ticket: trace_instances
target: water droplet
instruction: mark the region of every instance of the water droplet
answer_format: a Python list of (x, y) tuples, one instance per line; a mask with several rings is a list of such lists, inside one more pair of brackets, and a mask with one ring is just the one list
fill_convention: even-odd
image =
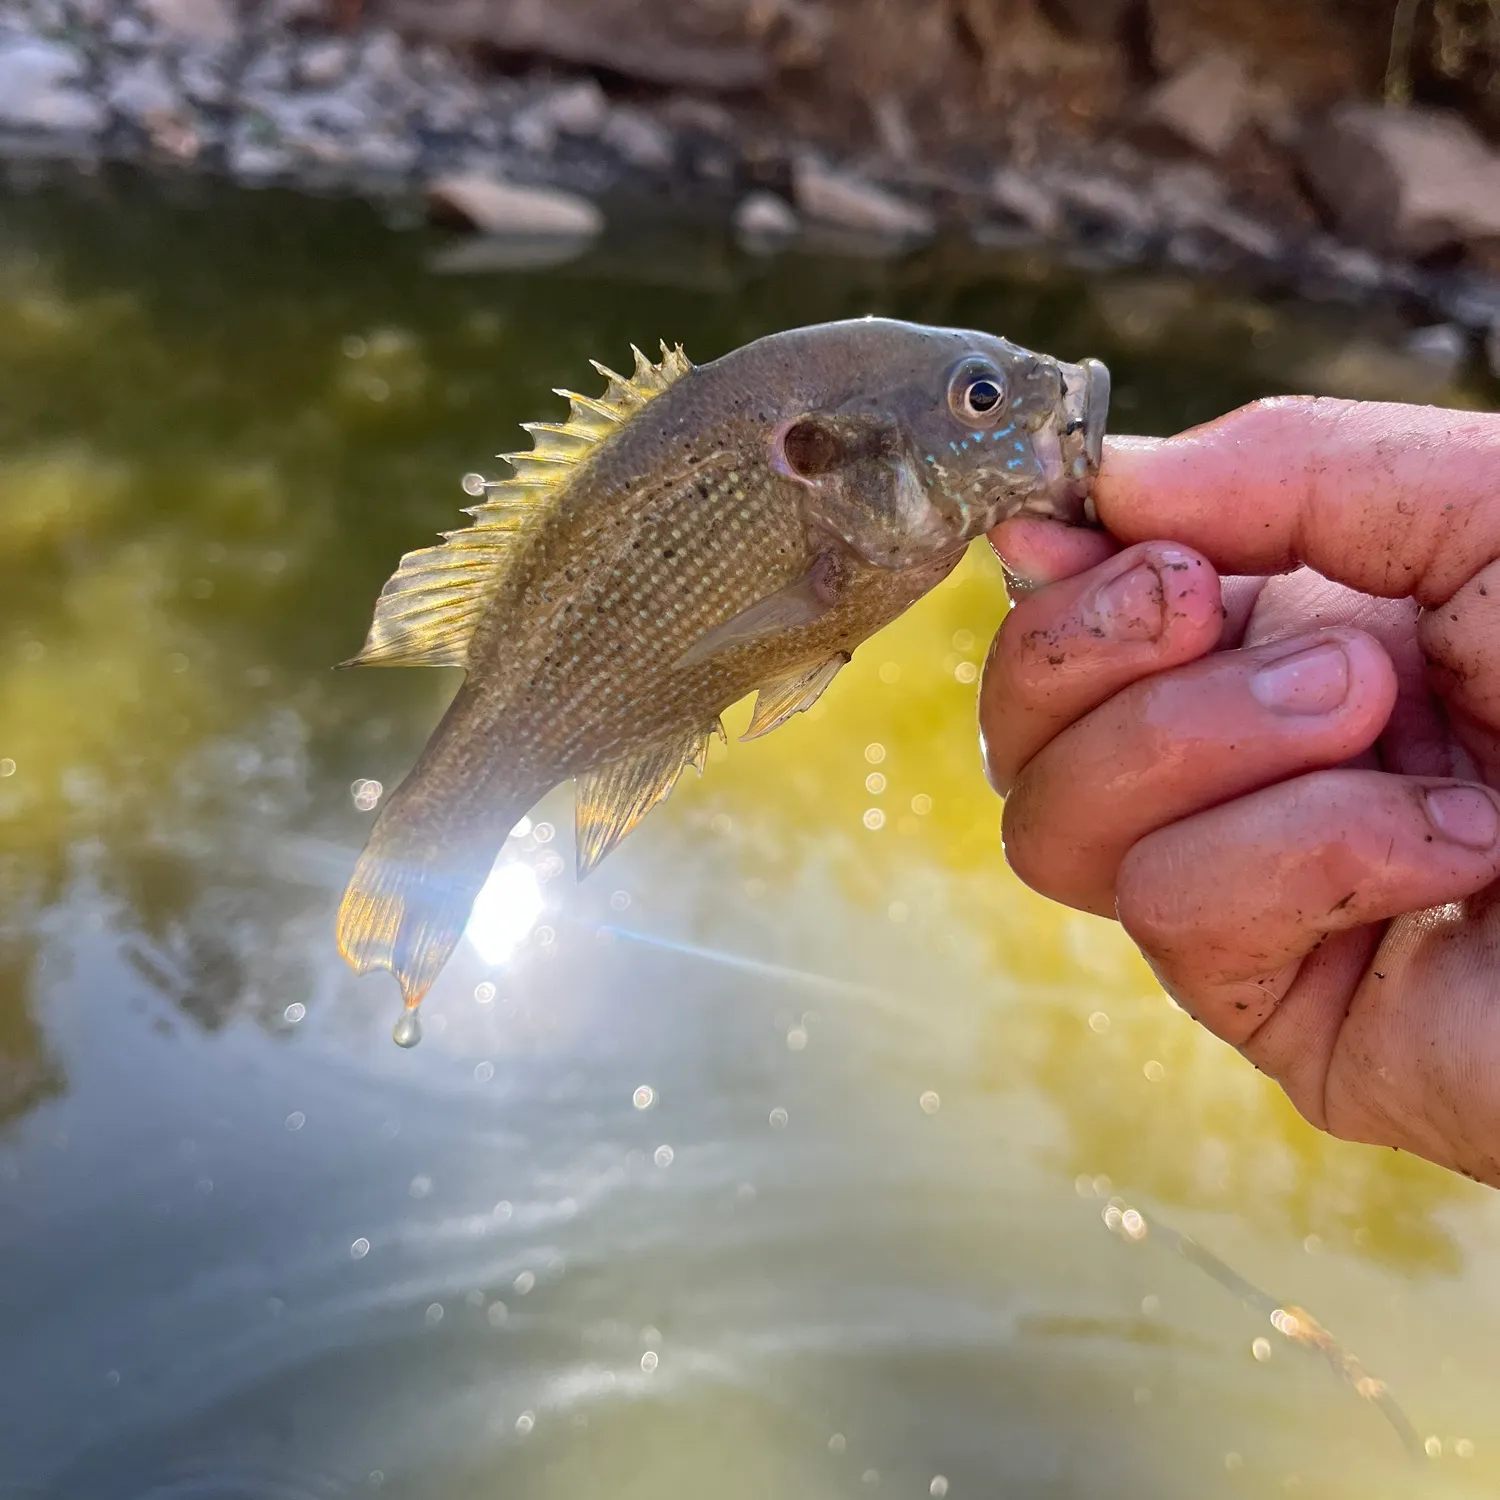
[(881, 664), (878, 670), (879, 679), (883, 684), (892, 685), (900, 680), (901, 670), (899, 664), (893, 661), (888, 661)]
[(656, 1094), (652, 1087), (647, 1085), (641, 1085), (634, 1092), (632, 1098), (633, 1105), (638, 1110), (646, 1110), (655, 1102)]
[(1442, 1456), (1442, 1441), (1436, 1436), (1428, 1436), (1424, 1442), (1424, 1450), (1429, 1457), (1435, 1459)]
[(461, 484), (464, 493), (473, 497), (478, 497), (484, 495), (486, 488), (486, 481), (484, 476), (476, 472), (469, 472), (462, 477)]
[(1165, 1075), (1165, 1068), (1159, 1061), (1152, 1059), (1145, 1063), (1142, 1071), (1147, 1080), (1154, 1083), (1162, 1080)]
[(368, 1476), (368, 1482), (371, 1488), (381, 1488), (385, 1481), (385, 1476), (382, 1470), (371, 1470)]
[(351, 783), (351, 797), (356, 808), (362, 811), (370, 811), (376, 807), (383, 793), (383, 784), (377, 780), (360, 778)]
[(1304, 1238), (1303, 1244), (1304, 1252), (1310, 1255), (1318, 1253), (1322, 1247), (1321, 1237), (1315, 1233), (1311, 1233)]
[(1155, 1294), (1148, 1294), (1143, 1297), (1140, 1305), (1143, 1316), (1154, 1317), (1161, 1309), (1161, 1298)]
[(869, 808), (864, 812), (862, 820), (865, 827), (876, 832), (884, 826), (886, 819), (884, 811), (878, 808)]
[(880, 1478), (878, 1470), (872, 1468), (864, 1471), (861, 1477), (863, 1483), (869, 1486), (878, 1486)]
[(978, 674), (978, 669), (975, 663), (968, 661), (961, 661), (954, 669), (954, 677), (961, 684), (971, 684), (976, 681)]
[(886, 759), (886, 750), (882, 743), (872, 742), (865, 747), (864, 756), (869, 764), (880, 764)]
[(533, 824), (531, 818), (527, 816), (520, 819), (511, 832), (510, 837), (520, 839), (527, 837), (532, 832)]
[(974, 648), (976, 638), (972, 632), (966, 629), (960, 629), (954, 633), (951, 639), (952, 648), (960, 652), (967, 652)]
[(423, 1030), (419, 1015), (415, 1007), (404, 1011), (393, 1027), (392, 1038), (397, 1045), (406, 1048), (414, 1047), (422, 1040)]
[(674, 1151), (670, 1145), (664, 1144), (655, 1149), (653, 1156), (654, 1163), (660, 1168), (664, 1168), (670, 1165), (674, 1159)]
[(1093, 1188), (1096, 1198), (1107, 1198), (1112, 1189), (1112, 1181), (1108, 1175), (1100, 1174), (1093, 1178)]
[(286, 1007), (284, 1011), (284, 1018), (287, 1023), (295, 1025), (301, 1021), (306, 1016), (306, 1006), (299, 1002), (294, 1002)]
[(306, 1122), (306, 1117), (303, 1111), (293, 1111), (286, 1118), (284, 1122), (286, 1130), (293, 1132), (301, 1130)]
[(840, 1433), (835, 1433), (830, 1438), (827, 1445), (830, 1452), (836, 1455), (844, 1454), (847, 1445), (844, 1435)]
[(357, 335), (348, 335), (342, 341), (341, 348), (345, 357), (351, 359), (358, 359), (364, 357), (368, 347), (365, 339)]
[(788, 1112), (782, 1106), (771, 1109), (769, 1116), (769, 1122), (772, 1128), (779, 1129), (785, 1128), (788, 1122)]
[(1253, 1358), (1258, 1362), (1266, 1362), (1271, 1358), (1272, 1350), (1270, 1342), (1263, 1337), (1258, 1337), (1252, 1341), (1251, 1350)]
[(513, 1215), (513, 1205), (508, 1201), (502, 1200), (497, 1203), (492, 1211), (492, 1218), (497, 1222), (507, 1222)]
[(1091, 1030), (1097, 1033), (1102, 1034), (1108, 1031), (1111, 1023), (1108, 1015), (1100, 1010), (1089, 1015), (1088, 1024)]
[(518, 1295), (526, 1295), (535, 1287), (536, 1277), (533, 1272), (526, 1270), (517, 1275), (513, 1283), (513, 1288)]
[(353, 1241), (350, 1247), (351, 1258), (356, 1261), (361, 1260), (367, 1256), (371, 1247), (368, 1238), (360, 1237)]
[(121, 1373), (117, 1370), (111, 1370), (106, 1372), (105, 1379), (106, 1384), (113, 1387), (119, 1385), (121, 1380)]
[(879, 795), (886, 789), (887, 781), (883, 773), (877, 772), (871, 772), (865, 779), (866, 790), (873, 795)]
[(474, 993), (475, 1001), (482, 1005), (487, 1005), (493, 1002), (496, 997), (497, 991), (496, 987), (492, 982), (486, 981), (476, 986)]
[(657, 1352), (648, 1350), (642, 1354), (640, 1362), (642, 1371), (648, 1374), (653, 1372), (658, 1368), (659, 1360)]
[(431, 1177), (425, 1174), (419, 1174), (412, 1179), (409, 1185), (408, 1192), (410, 1197), (418, 1200), (423, 1199), (430, 1195), (433, 1185)]
[(1148, 1232), (1148, 1226), (1142, 1215), (1136, 1209), (1127, 1209), (1121, 1215), (1120, 1227), (1122, 1231), (1130, 1240), (1138, 1242), (1146, 1237)]
[(1454, 1451), (1457, 1457), (1468, 1459), (1474, 1456), (1475, 1446), (1471, 1439), (1461, 1438), (1454, 1443)]
[(430, 1326), (435, 1326), (443, 1321), (444, 1309), (440, 1303), (432, 1303), (426, 1309), (424, 1315), (425, 1322)]
[(554, 826), (547, 822), (542, 822), (535, 825), (534, 834), (537, 842), (545, 844), (551, 841), (555, 835)]
[(939, 1500), (948, 1494), (949, 1486), (947, 1478), (942, 1475), (935, 1475), (931, 1481), (929, 1487), (929, 1494)]
[(1081, 1198), (1087, 1198), (1092, 1196), (1093, 1186), (1091, 1177), (1086, 1174), (1079, 1174), (1074, 1181), (1075, 1192)]
[(484, 1306), (485, 1296), (482, 1290), (477, 1289), (473, 1289), (466, 1294), (465, 1302), (470, 1306), (477, 1308)]
[(12, 776), (16, 773), (17, 765), (14, 759), (6, 757), (0, 759), (0, 777), (8, 777)]
[(940, 1108), (940, 1096), (936, 1091), (928, 1090), (920, 1094), (919, 1103), (922, 1110), (929, 1115), (935, 1114)]
[(474, 1078), (481, 1083), (485, 1083), (493, 1079), (495, 1071), (494, 1064), (487, 1059), (478, 1063), (474, 1069)]
[(926, 794), (916, 794), (911, 801), (911, 810), (919, 816), (924, 816), (931, 812), (933, 803), (932, 798)]
[(523, 1436), (530, 1433), (533, 1429), (535, 1424), (535, 1414), (530, 1411), (525, 1411), (517, 1417), (515, 1424), (515, 1430)]
[(611, 909), (621, 911), (628, 909), (631, 903), (631, 898), (629, 892), (622, 890), (617, 890), (610, 895), (609, 902)]
[(538, 943), (544, 947), (550, 946), (555, 942), (556, 936), (555, 929), (547, 925), (542, 925), (536, 929), (535, 936)]
[(806, 1049), (809, 1040), (807, 1031), (800, 1027), (796, 1027), (787, 1032), (786, 1039), (786, 1044), (789, 1050), (799, 1052)]
[(509, 1317), (509, 1311), (507, 1305), (502, 1301), (497, 1300), (491, 1303), (487, 1310), (486, 1316), (491, 1326), (498, 1328), (506, 1323)]

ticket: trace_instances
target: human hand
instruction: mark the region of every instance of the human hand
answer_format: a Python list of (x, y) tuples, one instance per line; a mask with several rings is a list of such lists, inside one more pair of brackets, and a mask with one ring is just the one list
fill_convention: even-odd
[(1500, 757), (1500, 416), (1384, 404), (1289, 398), (1255, 404), (1170, 440), (1117, 439), (1107, 446), (1095, 499), (1110, 538), (1021, 518), (992, 535), (1011, 574), (1030, 581), (993, 643), (981, 688), (980, 720), (988, 774), (1004, 804), (1005, 854), (1026, 884), (1066, 905), (1119, 919), (1177, 1003), (1278, 1081), (1307, 1120), (1339, 1137), (1401, 1148), (1500, 1187)]

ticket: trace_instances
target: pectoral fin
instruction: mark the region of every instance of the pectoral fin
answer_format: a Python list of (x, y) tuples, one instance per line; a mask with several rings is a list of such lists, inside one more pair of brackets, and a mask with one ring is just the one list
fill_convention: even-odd
[(646, 748), (577, 778), (575, 800), (577, 876), (581, 880), (661, 801), (667, 797), (683, 770), (690, 764), (702, 773), (710, 740), (715, 733), (724, 738), (722, 724), (716, 719), (713, 724)]
[(700, 637), (676, 662), (678, 669), (697, 665), (717, 654), (768, 635), (804, 627), (814, 623), (838, 603), (841, 572), (838, 559), (833, 552), (821, 553), (804, 577), (758, 601)]
[(811, 707), (829, 685), (842, 667), (851, 659), (849, 654), (841, 652), (809, 669), (765, 686), (759, 690), (749, 726), (741, 738), (742, 743), (764, 735), (779, 727), (794, 715)]

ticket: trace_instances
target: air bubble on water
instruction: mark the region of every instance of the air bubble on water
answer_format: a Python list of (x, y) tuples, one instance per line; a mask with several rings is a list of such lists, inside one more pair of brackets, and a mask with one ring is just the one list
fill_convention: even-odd
[(535, 1423), (535, 1414), (530, 1411), (525, 1411), (516, 1419), (515, 1430), (522, 1435), (526, 1435), (533, 1430)]
[(496, 1300), (488, 1307), (486, 1316), (491, 1326), (498, 1328), (506, 1323), (509, 1317), (509, 1311), (507, 1305), (502, 1301)]
[(808, 1033), (803, 1027), (794, 1027), (786, 1033), (786, 1044), (789, 1050), (796, 1051), (804, 1051), (808, 1044)]
[(664, 1168), (670, 1165), (674, 1158), (673, 1148), (666, 1143), (656, 1148), (653, 1158), (657, 1167)]
[(437, 1326), (444, 1318), (444, 1309), (440, 1303), (432, 1303), (426, 1309), (424, 1315), (425, 1322), (430, 1326)]
[(633, 1093), (632, 1100), (635, 1110), (646, 1110), (654, 1103), (656, 1096), (654, 1089), (648, 1085), (640, 1085)]
[(513, 1283), (513, 1288), (518, 1295), (527, 1295), (536, 1285), (536, 1276), (531, 1270), (524, 1270), (517, 1275)]
[(776, 1107), (769, 1113), (769, 1122), (772, 1128), (781, 1129), (787, 1125), (789, 1116), (787, 1110), (781, 1107)]
[(461, 486), (464, 492), (473, 497), (482, 496), (486, 490), (486, 481), (484, 476), (476, 472), (469, 472), (462, 477)]
[(934, 1114), (939, 1110), (941, 1101), (938, 1092), (931, 1090), (927, 1090), (920, 1095), (919, 1102), (920, 1108), (929, 1115)]
[(297, 1025), (306, 1015), (306, 1006), (299, 1002), (294, 1002), (286, 1007), (284, 1011), (284, 1019), (289, 1024)]
[(485, 1302), (485, 1295), (483, 1291), (479, 1289), (472, 1289), (466, 1295), (465, 1301), (469, 1306), (477, 1308), (483, 1307)]
[(474, 996), (476, 1002), (482, 1005), (487, 1005), (493, 1002), (496, 997), (497, 989), (493, 982), (485, 981), (475, 987)]
[(1088, 1021), (1089, 1028), (1096, 1033), (1102, 1034), (1108, 1031), (1110, 1026), (1110, 1017), (1102, 1011), (1096, 1011), (1089, 1016)]
[(919, 816), (924, 816), (930, 813), (933, 804), (930, 795), (919, 793), (912, 798), (911, 803), (912, 811)]
[(399, 1046), (406, 1048), (413, 1048), (421, 1041), (423, 1033), (422, 1025), (418, 1012), (415, 1008), (407, 1008), (392, 1028), (392, 1039)]
[(640, 1362), (641, 1368), (644, 1373), (650, 1374), (658, 1368), (659, 1358), (655, 1351), (648, 1350), (642, 1354)]
[(555, 835), (555, 830), (552, 824), (544, 821), (535, 825), (534, 831), (536, 840), (540, 843), (546, 843), (551, 841)]
[(617, 890), (609, 897), (609, 904), (612, 910), (621, 911), (628, 909), (631, 903), (630, 894), (624, 890)]
[(1442, 1456), (1443, 1446), (1440, 1438), (1436, 1436), (1428, 1436), (1424, 1442), (1424, 1450), (1428, 1457), (1435, 1459)]
[(864, 812), (862, 820), (865, 827), (872, 831), (878, 831), (884, 826), (886, 819), (884, 811), (878, 808), (869, 808)]
[(508, 1200), (499, 1200), (492, 1211), (492, 1218), (497, 1222), (506, 1222), (513, 1216), (513, 1206)]
[(106, 1384), (112, 1386), (118, 1386), (122, 1377), (117, 1369), (106, 1372), (105, 1379)]
[(935, 1475), (931, 1481), (929, 1487), (929, 1494), (939, 1500), (949, 1493), (949, 1483), (946, 1477), (942, 1475)]
[(15, 760), (8, 757), (0, 758), (0, 777), (9, 777), (15, 774), (17, 767)]
[(865, 747), (864, 757), (869, 764), (880, 764), (886, 759), (886, 750), (884, 745), (878, 742), (872, 742)]
[(972, 661), (962, 661), (954, 669), (954, 677), (959, 683), (967, 685), (976, 681), (978, 674), (978, 668)]
[(865, 779), (866, 790), (873, 795), (879, 795), (885, 791), (887, 784), (887, 778), (880, 772), (871, 772)]
[(836, 1455), (844, 1454), (846, 1447), (846, 1440), (843, 1434), (835, 1433), (830, 1438), (827, 1445), (830, 1452)]
[(419, 1174), (412, 1179), (409, 1185), (408, 1192), (411, 1198), (420, 1200), (430, 1195), (433, 1185), (431, 1177), (425, 1174)]
[(301, 1111), (293, 1111), (286, 1118), (284, 1122), (286, 1130), (293, 1132), (298, 1131), (306, 1124), (306, 1115)]
[(360, 1237), (353, 1241), (350, 1248), (351, 1259), (358, 1261), (368, 1255), (371, 1247), (368, 1238)]
[(486, 1083), (494, 1077), (495, 1069), (492, 1062), (485, 1060), (475, 1065), (474, 1076), (479, 1083)]
[(1252, 1341), (1251, 1350), (1253, 1358), (1258, 1362), (1266, 1362), (1272, 1357), (1272, 1347), (1269, 1340), (1262, 1337), (1258, 1337)]

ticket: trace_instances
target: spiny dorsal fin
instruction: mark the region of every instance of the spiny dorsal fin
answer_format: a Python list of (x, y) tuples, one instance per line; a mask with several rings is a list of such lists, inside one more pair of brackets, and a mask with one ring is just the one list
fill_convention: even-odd
[(716, 733), (724, 739), (723, 725), (716, 719), (710, 726), (692, 730), (643, 749), (579, 777), (576, 784), (577, 879), (581, 880), (660, 802), (667, 797), (683, 770), (691, 764), (702, 774), (711, 737)]
[(654, 364), (632, 345), (636, 371), (628, 378), (595, 364), (609, 384), (597, 399), (559, 389), (571, 406), (566, 422), (523, 424), (535, 443), (530, 452), (501, 455), (514, 471), (508, 480), (485, 483), (483, 501), (467, 510), (475, 524), (444, 535), (444, 544), (409, 552), (381, 591), (365, 644), (357, 656), (342, 665), (465, 665), (470, 639), (525, 536), (596, 448), (650, 401), (692, 369), (680, 345), (670, 348), (663, 342), (661, 363)]
[(758, 692), (749, 726), (741, 737), (742, 742), (753, 740), (779, 727), (794, 715), (811, 707), (830, 684), (841, 668), (851, 659), (849, 654), (841, 652), (813, 667), (762, 687)]

